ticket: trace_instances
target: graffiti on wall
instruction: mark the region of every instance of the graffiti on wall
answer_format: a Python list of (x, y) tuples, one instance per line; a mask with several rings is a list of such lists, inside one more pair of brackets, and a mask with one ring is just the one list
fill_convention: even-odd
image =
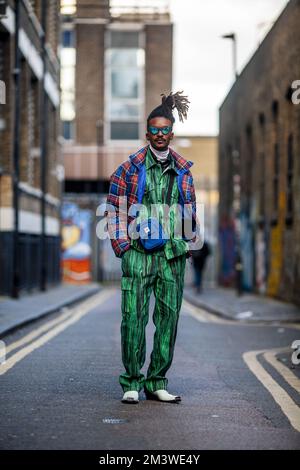
[(266, 252), (267, 246), (265, 238), (265, 234), (263, 230), (258, 230), (256, 234), (255, 245), (256, 266), (255, 267), (255, 279), (257, 291), (261, 294), (265, 294), (266, 290), (267, 267), (266, 263), (267, 259), (267, 254)]
[(253, 266), (254, 262), (253, 255), (253, 232), (251, 224), (249, 217), (246, 213), (242, 212), (240, 216), (241, 225), (240, 244), (241, 254), (243, 266), (243, 271), (242, 284), (243, 290), (249, 291), (253, 289)]
[(283, 266), (283, 243), (284, 223), (286, 200), (285, 193), (281, 191), (279, 194), (278, 218), (278, 222), (276, 226), (272, 227), (270, 237), (270, 269), (268, 279), (267, 293), (271, 296), (275, 296), (279, 293), (281, 277)]
[(220, 283), (225, 286), (229, 286), (233, 285), (235, 278), (235, 236), (234, 223), (228, 216), (224, 216), (220, 222), (219, 233), (220, 259)]
[(91, 278), (91, 211), (79, 208), (75, 203), (68, 203), (70, 202), (62, 204), (62, 261), (63, 279), (65, 282), (78, 283), (85, 283), (90, 282)]

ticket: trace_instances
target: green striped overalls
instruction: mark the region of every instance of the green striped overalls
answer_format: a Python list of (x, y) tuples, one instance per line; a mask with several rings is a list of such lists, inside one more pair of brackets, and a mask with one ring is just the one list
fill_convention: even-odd
[[(133, 390), (140, 391), (143, 387), (152, 392), (159, 389), (167, 389), (168, 380), (165, 376), (172, 362), (177, 331), (178, 319), (182, 301), (186, 256), (188, 245), (184, 240), (174, 238), (172, 233), (174, 229), (174, 216), (171, 211), (170, 218), (170, 238), (160, 251), (149, 253), (140, 245), (140, 241), (131, 239), (131, 248), (125, 252), (121, 259), (122, 273), (121, 285), (122, 297), (122, 305), (121, 340), (122, 356), (125, 372), (120, 375), (119, 380), (124, 391)], [(150, 204), (161, 203), (165, 200), (165, 193), (169, 180), (170, 172), (176, 170), (172, 157), (164, 170), (161, 165), (154, 157), (149, 149), (146, 158), (146, 188), (142, 202), (150, 210)], [(153, 348), (146, 378), (141, 372), (146, 357), (145, 330), (149, 317), (149, 305), (150, 297), (152, 290), (155, 296), (155, 306), (153, 316), (153, 321), (156, 328), (154, 337)], [(172, 191), (171, 205), (178, 202), (178, 189), (175, 179)], [(140, 217), (144, 216), (141, 211)]]

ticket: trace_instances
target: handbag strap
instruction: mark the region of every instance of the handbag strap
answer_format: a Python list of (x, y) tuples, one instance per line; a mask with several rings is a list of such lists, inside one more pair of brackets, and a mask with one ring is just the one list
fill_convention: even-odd
[(168, 190), (166, 197), (165, 203), (169, 206), (170, 206), (171, 201), (171, 197), (173, 185), (174, 184), (175, 174), (173, 170), (170, 175)]

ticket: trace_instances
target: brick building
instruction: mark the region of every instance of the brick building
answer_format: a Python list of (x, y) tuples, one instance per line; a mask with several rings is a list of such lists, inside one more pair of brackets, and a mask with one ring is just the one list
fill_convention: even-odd
[(220, 204), (219, 209), (219, 225), (221, 250), (220, 281), (224, 284), (233, 284), (234, 278), (235, 247), (240, 247), (243, 269), (242, 279), (244, 289), (300, 303), (300, 105), (293, 104), (293, 82), (300, 79), (300, 0), (290, 1), (234, 84), (220, 108), (219, 179)]
[(0, 293), (17, 296), (19, 291), (37, 288), (45, 289), (47, 285), (60, 282), (60, 209), (62, 166), (60, 161), (58, 144), (59, 118), (59, 63), (57, 55), (60, 25), (58, 0), (42, 1), (19, 0), (2, 2), (2, 7), (6, 14), (0, 20), (0, 78), (6, 85), (6, 103), (0, 106)]
[[(91, 2), (87, 0), (78, 0), (74, 9), (65, 10), (66, 14), (63, 18), (62, 85), (62, 98), (61, 117), (63, 122), (64, 136), (63, 150), (65, 169), (65, 201), (78, 203), (81, 209), (91, 209), (92, 224), (95, 222), (95, 209), (108, 190), (110, 175), (133, 152), (145, 144), (146, 118), (149, 113), (160, 101), (160, 93), (171, 91), (172, 77), (172, 25), (166, 1), (138, 2), (110, 2), (106, 0)], [(97, 258), (96, 241), (91, 240), (93, 255), (93, 278), (97, 279)], [(117, 270), (119, 266), (114, 266), (113, 254), (109, 245), (106, 257), (110, 262), (102, 259), (102, 264)], [(91, 233), (94, 238), (96, 228), (92, 226)]]

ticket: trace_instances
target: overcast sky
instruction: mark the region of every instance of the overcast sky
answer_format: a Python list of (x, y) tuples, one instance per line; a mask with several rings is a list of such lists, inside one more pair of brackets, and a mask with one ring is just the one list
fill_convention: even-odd
[(174, 91), (183, 89), (191, 101), (188, 120), (183, 124), (177, 122), (175, 129), (176, 134), (199, 135), (216, 135), (218, 131), (218, 108), (224, 99), (233, 82), (232, 57), (232, 44), (231, 40), (220, 39), (221, 35), (233, 32), (237, 34), (237, 56), (238, 72), (242, 69), (252, 55), (261, 40), (287, 3), (287, 0), (170, 0), (171, 13), (174, 26), (174, 62), (173, 77)]

